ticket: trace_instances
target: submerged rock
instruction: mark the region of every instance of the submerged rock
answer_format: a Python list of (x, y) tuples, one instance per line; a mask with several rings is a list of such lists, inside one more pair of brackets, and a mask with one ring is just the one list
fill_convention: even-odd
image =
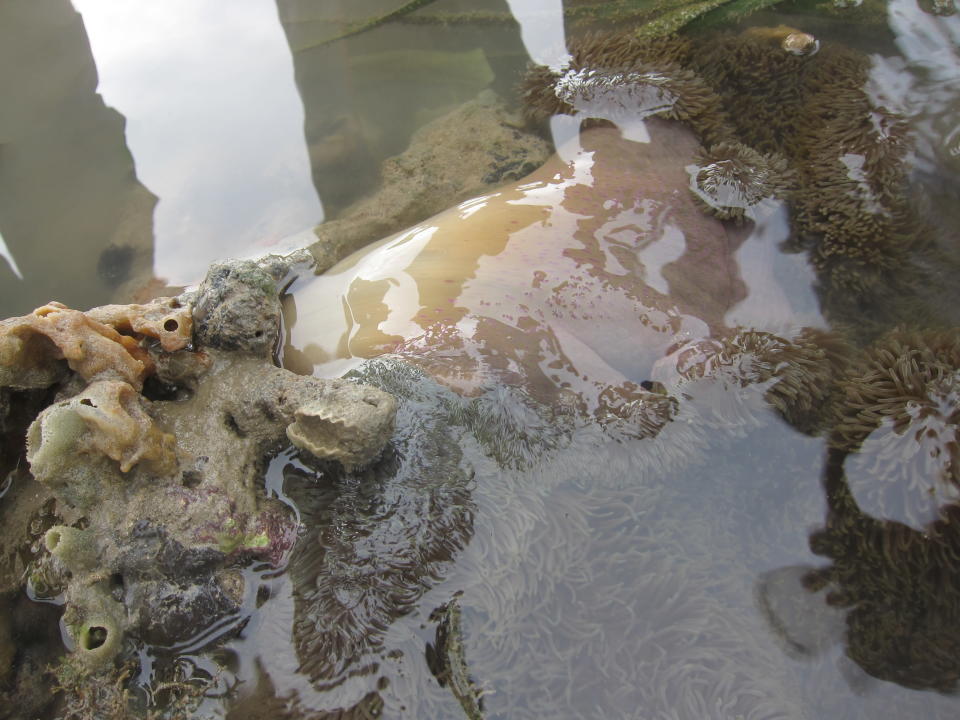
[(381, 186), (374, 194), (355, 203), (332, 220), (319, 225), (315, 230), (318, 240), (310, 248), (317, 260), (317, 271), (323, 271), (361, 247), (426, 218), (472, 196), (495, 189), (502, 184), (525, 176), (541, 165), (549, 156), (550, 148), (543, 139), (525, 130), (523, 120), (508, 109), (505, 103), (490, 91), (484, 91), (478, 97), (418, 130), (404, 153), (386, 161), (381, 171)]

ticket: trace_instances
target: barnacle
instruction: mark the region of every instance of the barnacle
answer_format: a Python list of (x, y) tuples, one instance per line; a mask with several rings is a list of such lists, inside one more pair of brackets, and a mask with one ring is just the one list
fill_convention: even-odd
[(288, 437), (296, 446), (309, 452), (317, 458), (337, 461), (349, 468), (367, 464), (379, 456), (384, 438), (392, 434), (397, 402), (393, 397), (382, 393), (369, 392), (358, 401), (353, 396), (347, 401), (326, 398), (305, 404), (295, 411), (295, 421), (288, 426), (286, 432)]

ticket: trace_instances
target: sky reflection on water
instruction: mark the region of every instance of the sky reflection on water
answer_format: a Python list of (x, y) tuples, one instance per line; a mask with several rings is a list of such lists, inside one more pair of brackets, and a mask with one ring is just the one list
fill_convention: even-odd
[(160, 198), (154, 215), (155, 273), (173, 283), (194, 281), (211, 261), (226, 256), (246, 254), (254, 244), (262, 246), (322, 220), (322, 209), (312, 182), (303, 133), (303, 105), (294, 83), (292, 57), (272, 0), (236, 0), (227, 14), (216, 0), (169, 0), (163, 3), (140, 0), (118, 3), (107, 0), (74, 0), (88, 33), (99, 76), (98, 90), (107, 104), (126, 116), (126, 140), (136, 164), (138, 178)]

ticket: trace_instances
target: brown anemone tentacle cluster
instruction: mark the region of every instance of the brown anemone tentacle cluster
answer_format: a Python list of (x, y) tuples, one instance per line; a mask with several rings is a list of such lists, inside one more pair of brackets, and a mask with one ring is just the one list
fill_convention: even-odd
[(838, 50), (829, 61), (815, 65), (808, 80), (812, 90), (802, 112), (803, 125), (794, 146), (804, 159), (794, 223), (802, 243), (810, 247), (812, 263), (830, 287), (858, 292), (886, 292), (892, 285), (903, 288), (923, 278), (919, 267), (910, 258), (931, 251), (930, 232), (920, 217), (909, 186), (911, 139), (907, 120), (872, 100), (867, 91), (869, 65), (866, 58)]
[(764, 214), (763, 207), (773, 202), (773, 198), (786, 196), (793, 181), (792, 174), (785, 158), (776, 153), (762, 154), (740, 142), (721, 142), (699, 153), (691, 177), (691, 191), (706, 209), (720, 219), (742, 220)]
[(570, 43), (570, 61), (559, 70), (537, 65), (529, 69), (520, 88), (528, 117), (538, 122), (557, 114), (574, 114), (581, 110), (588, 119), (599, 102), (610, 108), (646, 115), (656, 115), (685, 122), (707, 146), (732, 139), (729, 123), (719, 97), (698, 75), (685, 65), (691, 49), (687, 40), (674, 36), (657, 39), (641, 39), (631, 34), (611, 34), (592, 33)]
[(756, 28), (740, 34), (727, 32), (712, 36), (696, 46), (689, 59), (689, 64), (719, 96), (738, 139), (759, 152), (789, 154), (785, 151), (803, 127), (802, 112), (807, 101), (808, 74), (830, 51), (828, 47), (814, 54), (801, 54), (785, 51), (774, 35), (764, 34)]
[[(855, 352), (843, 336), (837, 333), (813, 328), (805, 328), (796, 334), (781, 334), (744, 328), (723, 339), (702, 340), (680, 348), (676, 354), (679, 384), (686, 385), (706, 381), (721, 384), (731, 397), (744, 396), (739, 402), (742, 412), (749, 412), (750, 403), (745, 396), (755, 391), (762, 392), (764, 403), (775, 410), (796, 429), (807, 434), (815, 435), (828, 428), (833, 419), (830, 410), (834, 401), (836, 379), (841, 376)], [(732, 420), (732, 415), (723, 419), (728, 425)]]
[(847, 456), (846, 465), (851, 487), (864, 508), (883, 517), (893, 517), (914, 527), (921, 527), (939, 515), (945, 505), (958, 503), (960, 495), (960, 329), (934, 331), (895, 329), (868, 347), (839, 380), (834, 425), (829, 440), (830, 445)]

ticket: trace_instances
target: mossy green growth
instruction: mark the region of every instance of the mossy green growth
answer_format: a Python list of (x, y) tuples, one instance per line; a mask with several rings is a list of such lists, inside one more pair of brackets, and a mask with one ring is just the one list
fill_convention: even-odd
[(251, 267), (240, 271), (239, 278), (243, 285), (260, 290), (264, 296), (271, 297), (276, 296), (277, 292), (276, 284), (272, 276), (267, 272), (261, 268), (256, 266)]
[[(227, 555), (238, 550), (257, 549), (269, 546), (269, 538), (266, 532), (254, 533), (233, 533), (228, 531), (216, 535), (217, 547), (219, 551)], [(229, 527), (233, 527), (235, 524), (232, 520), (228, 522)]]
[(642, 24), (635, 34), (641, 38), (650, 38), (663, 37), (677, 32), (690, 23), (703, 15), (729, 3), (731, 0), (702, 0), (698, 2), (686, 2), (678, 7), (666, 10), (656, 18)]

